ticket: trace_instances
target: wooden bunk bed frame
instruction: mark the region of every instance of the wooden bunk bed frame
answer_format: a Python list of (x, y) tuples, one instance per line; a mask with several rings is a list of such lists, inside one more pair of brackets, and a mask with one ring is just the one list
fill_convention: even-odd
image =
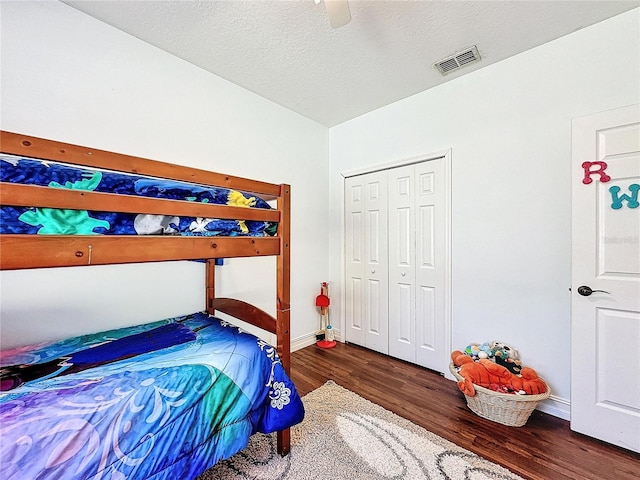
[[(278, 222), (278, 231), (275, 237), (180, 236), (38, 235), (0, 235), (0, 270), (188, 260), (206, 260), (206, 308), (208, 313), (223, 312), (276, 335), (278, 353), (285, 371), (290, 374), (290, 187), (286, 184), (274, 184), (75, 145), (4, 131), (0, 131), (0, 152), (8, 154), (83, 166), (231, 189), (258, 195), (266, 201), (277, 200), (277, 206), (275, 210), (255, 209), (231, 206), (63, 189), (0, 182), (0, 204), (19, 206), (119, 212)], [(277, 256), (276, 318), (241, 300), (215, 297), (215, 258)], [(277, 451), (283, 456), (290, 451), (290, 429), (277, 432)]]

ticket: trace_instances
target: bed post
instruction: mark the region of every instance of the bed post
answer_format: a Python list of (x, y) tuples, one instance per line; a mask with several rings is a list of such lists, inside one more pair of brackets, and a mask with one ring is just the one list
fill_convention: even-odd
[(206, 262), (206, 310), (208, 314), (213, 315), (215, 314), (215, 310), (213, 308), (213, 301), (215, 298), (215, 259), (207, 259)]
[[(280, 253), (277, 258), (277, 321), (276, 325), (277, 349), (284, 369), (289, 376), (290, 372), (290, 352), (291, 348), (290, 335), (290, 189), (290, 185), (281, 184), (278, 199), (278, 207), (282, 214), (279, 226), (280, 246)], [(286, 455), (290, 449), (290, 428), (277, 432), (277, 450), (279, 454)]]

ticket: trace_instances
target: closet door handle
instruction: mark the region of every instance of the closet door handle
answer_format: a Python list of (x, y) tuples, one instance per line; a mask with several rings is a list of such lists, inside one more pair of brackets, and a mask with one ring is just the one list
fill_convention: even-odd
[(406, 272), (402, 271), (404, 272), (401, 272), (401, 276), (404, 276), (402, 277), (406, 276)]
[(372, 274), (375, 274), (375, 270), (373, 268), (371, 271)]

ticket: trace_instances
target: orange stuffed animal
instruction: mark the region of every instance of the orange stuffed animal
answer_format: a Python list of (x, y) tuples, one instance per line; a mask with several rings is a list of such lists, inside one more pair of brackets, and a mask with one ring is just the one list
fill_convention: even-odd
[(534, 369), (527, 367), (523, 368), (520, 375), (516, 375), (511, 372), (505, 367), (497, 364), (487, 359), (481, 359), (477, 362), (467, 355), (459, 351), (455, 351), (451, 354), (451, 358), (455, 366), (460, 367), (459, 374), (464, 379), (458, 382), (459, 389), (465, 394), (469, 396), (475, 396), (475, 391), (474, 384), (488, 389), (493, 384), (507, 387), (510, 390), (517, 392), (522, 390), (527, 394), (540, 394), (546, 391), (546, 384), (538, 376)]

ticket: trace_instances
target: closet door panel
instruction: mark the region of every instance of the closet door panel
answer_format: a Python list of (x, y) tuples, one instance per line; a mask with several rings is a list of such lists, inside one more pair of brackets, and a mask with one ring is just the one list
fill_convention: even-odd
[[(379, 268), (382, 260), (381, 250), (382, 244), (381, 231), (381, 224), (384, 216), (384, 212), (377, 209), (373, 210), (369, 209), (367, 213), (368, 216), (367, 227), (368, 234), (365, 240), (366, 246), (368, 264), (373, 268)], [(371, 275), (375, 275), (374, 271)]]
[(423, 205), (417, 206), (417, 225), (416, 234), (417, 250), (416, 254), (418, 283), (417, 287), (416, 310), (416, 319), (417, 357), (423, 357), (434, 349), (436, 339), (435, 328), (435, 288), (432, 283), (431, 279), (435, 266), (435, 254), (434, 229), (435, 205)]
[(435, 205), (420, 205), (417, 210), (417, 221), (418, 227), (416, 233), (418, 266), (425, 273), (435, 268), (435, 243), (434, 239), (435, 229)]
[(393, 299), (393, 306), (390, 313), (389, 355), (410, 362), (415, 363), (415, 312), (413, 308), (415, 294), (413, 285), (406, 283), (405, 284), (395, 283), (394, 290), (389, 294)]
[(360, 343), (355, 340), (360, 336), (363, 336), (364, 329), (363, 324), (364, 315), (363, 314), (362, 301), (364, 297), (363, 292), (363, 283), (361, 279), (357, 278), (351, 278), (347, 286), (347, 295), (348, 301), (347, 310), (349, 314), (347, 317), (347, 329), (355, 331), (349, 339), (355, 343)]
[(363, 176), (365, 195), (366, 212), (365, 217), (365, 230), (367, 234), (365, 241), (365, 264), (364, 276), (366, 280), (365, 309), (365, 347), (388, 355), (388, 297), (386, 293), (388, 289), (388, 279), (387, 230), (388, 224), (387, 203), (388, 199), (387, 190), (387, 179), (386, 172), (375, 172)]
[(446, 371), (449, 351), (443, 351), (448, 348), (445, 344), (445, 333), (444, 329), (446, 268), (445, 262), (446, 256), (446, 197), (444, 171), (444, 162), (441, 158), (415, 165), (416, 189), (415, 207), (417, 216), (416, 241), (416, 289), (417, 293), (416, 310), (416, 326), (418, 341), (416, 352), (416, 363), (423, 366), (442, 372)]
[(414, 166), (410, 165), (393, 169), (388, 171), (389, 191), (389, 301), (389, 351), (392, 356), (411, 362), (415, 362), (415, 225), (415, 214), (414, 203), (415, 191)]
[(370, 279), (367, 284), (367, 293), (366, 297), (368, 301), (366, 305), (367, 312), (366, 316), (368, 320), (367, 325), (367, 334), (373, 337), (374, 343), (379, 339), (382, 341), (381, 337), (386, 331), (385, 325), (383, 323), (383, 315), (380, 309), (380, 303), (378, 300), (380, 296), (387, 292), (381, 292), (380, 286), (380, 282), (374, 279)]
[(419, 286), (417, 290), (416, 307), (416, 317), (417, 357), (421, 356), (428, 352), (434, 351), (436, 343), (436, 334), (435, 327), (436, 323), (435, 308), (436, 303), (435, 294), (435, 289), (431, 287)]
[(364, 186), (361, 179), (355, 178), (346, 178), (345, 187), (345, 223), (346, 245), (345, 249), (346, 261), (346, 278), (345, 285), (346, 289), (345, 316), (345, 339), (350, 342), (365, 346), (365, 329), (364, 304), (365, 298), (364, 285), (366, 281), (365, 274), (365, 258), (364, 253), (365, 229), (365, 207)]
[(412, 230), (413, 218), (413, 213), (410, 207), (399, 206), (393, 213), (396, 218), (396, 229), (389, 232), (391, 236), (395, 237), (392, 243), (395, 249), (394, 255), (396, 260), (396, 266), (399, 268), (411, 269), (414, 235)]

